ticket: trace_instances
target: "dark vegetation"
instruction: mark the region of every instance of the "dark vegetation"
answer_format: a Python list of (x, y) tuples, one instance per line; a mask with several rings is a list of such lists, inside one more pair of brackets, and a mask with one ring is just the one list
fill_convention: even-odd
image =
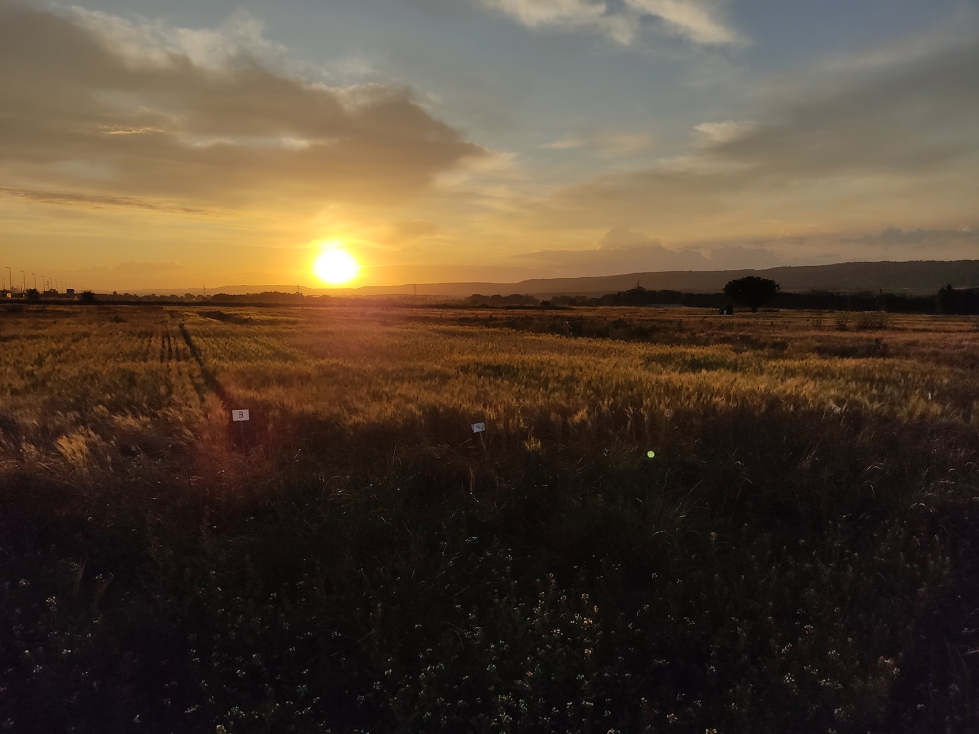
[[(187, 303), (224, 305), (240, 307), (298, 305), (327, 308), (341, 306), (362, 307), (366, 305), (411, 308), (427, 305), (437, 308), (451, 308), (463, 305), (486, 308), (547, 308), (616, 306), (680, 306), (723, 309), (736, 302), (752, 307), (749, 302), (724, 293), (704, 293), (673, 290), (650, 290), (638, 285), (632, 289), (595, 297), (557, 295), (542, 301), (528, 294), (490, 295), (475, 294), (463, 300), (437, 299), (430, 302), (404, 296), (385, 296), (365, 297), (324, 295), (307, 297), (300, 293), (269, 292), (237, 295), (220, 293), (207, 296), (188, 294), (181, 296), (136, 295), (115, 293), (97, 295), (91, 291), (82, 292), (79, 300), (83, 303), (101, 303), (117, 305), (150, 305)], [(961, 315), (979, 314), (979, 288), (957, 289), (947, 284), (934, 296), (900, 294), (891, 292), (842, 292), (828, 291), (788, 292), (779, 290), (756, 304), (755, 308), (766, 305), (778, 309), (835, 311), (881, 311), (891, 313)], [(65, 302), (64, 296), (49, 296), (45, 302), (55, 305)], [(36, 302), (42, 297), (38, 294), (32, 301)]]
[(979, 313), (979, 289), (955, 289), (949, 284), (939, 290), (936, 299), (937, 314), (972, 314)]
[(249, 304), (253, 303), (260, 304), (302, 304), (306, 299), (301, 293), (264, 292), (257, 294), (250, 294), (236, 295), (221, 293), (215, 294), (208, 299), (213, 303), (236, 304)]
[[(66, 310), (6, 312), (0, 433), (0, 729), (19, 732), (232, 732), (979, 732), (979, 595), (977, 583), (977, 378), (968, 360), (979, 360), (979, 338), (970, 322), (909, 320), (889, 324), (890, 350), (795, 315), (773, 321), (620, 314), (608, 329), (646, 329), (646, 344), (629, 344), (531, 325), (521, 331), (408, 321), (390, 326), (384, 314), (261, 313)], [(253, 421), (241, 428), (227, 422), (230, 407), (252, 407)], [(479, 443), (469, 433), (475, 419), (490, 427)]]
[(540, 303), (538, 299), (529, 295), (512, 294), (507, 296), (503, 296), (498, 294), (490, 296), (475, 294), (466, 299), (466, 304), (498, 307), (507, 306), (535, 306)]
[(723, 292), (725, 296), (735, 302), (748, 306), (753, 313), (757, 312), (759, 306), (766, 305), (771, 302), (780, 289), (779, 284), (772, 280), (753, 276), (749, 276), (729, 281), (724, 287)]
[[(772, 308), (806, 310), (851, 311), (883, 311), (891, 313), (926, 314), (979, 314), (979, 289), (955, 289), (948, 285), (935, 296), (914, 296), (889, 293), (786, 292), (780, 291), (774, 294), (768, 303)], [(669, 290), (652, 291), (639, 286), (633, 289), (595, 298), (580, 296), (558, 296), (550, 299), (550, 303), (560, 306), (636, 306), (677, 305), (718, 309), (726, 306), (733, 300), (722, 293), (687, 293)]]

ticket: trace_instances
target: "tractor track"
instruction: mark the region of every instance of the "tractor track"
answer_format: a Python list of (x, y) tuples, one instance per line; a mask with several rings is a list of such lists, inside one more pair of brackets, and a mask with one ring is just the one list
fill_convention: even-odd
[[(226, 409), (233, 410), (232, 405), (226, 390), (221, 384), (213, 370), (207, 365), (198, 347), (194, 342), (192, 337), (185, 325), (186, 324), (180, 323), (179, 328), (184, 340), (188, 347), (192, 356), (199, 366), (206, 388), (217, 395)], [(201, 395), (202, 400), (205, 396)]]

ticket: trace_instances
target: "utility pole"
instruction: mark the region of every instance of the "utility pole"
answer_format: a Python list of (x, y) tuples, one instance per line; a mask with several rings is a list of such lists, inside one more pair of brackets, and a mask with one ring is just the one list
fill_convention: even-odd
[(12, 278), (12, 273), (11, 269), (8, 265), (7, 267), (8, 273), (8, 285), (9, 283), (11, 298), (13, 293), (12, 288), (13, 283)]
[(26, 272), (22, 270), (21, 272), (22, 274), (22, 296), (26, 294)]
[(34, 290), (37, 290), (37, 277), (35, 273), (32, 273), (33, 278)]

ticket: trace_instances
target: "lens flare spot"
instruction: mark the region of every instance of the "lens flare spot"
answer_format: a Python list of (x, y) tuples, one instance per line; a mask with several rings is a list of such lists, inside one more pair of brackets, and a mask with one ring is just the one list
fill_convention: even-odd
[(655, 452), (651, 450), (648, 450), (646, 456), (651, 459), (655, 458)]

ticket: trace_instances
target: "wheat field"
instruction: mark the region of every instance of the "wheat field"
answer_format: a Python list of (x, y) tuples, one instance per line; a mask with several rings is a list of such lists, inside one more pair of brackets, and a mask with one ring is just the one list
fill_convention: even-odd
[[(979, 322), (969, 318), (773, 311), (727, 317), (699, 309), (468, 310), (367, 304), (332, 308), (6, 307), (0, 317), (0, 726), (14, 731), (289, 732), (858, 732), (979, 730), (979, 594), (974, 590), (979, 410)], [(249, 422), (231, 422), (235, 409), (249, 409)]]

